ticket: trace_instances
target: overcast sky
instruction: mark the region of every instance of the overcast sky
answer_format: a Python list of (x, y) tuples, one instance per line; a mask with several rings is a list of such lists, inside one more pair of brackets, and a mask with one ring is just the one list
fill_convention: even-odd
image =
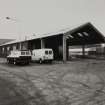
[[(0, 0), (0, 38), (19, 38), (19, 34), (22, 37), (26, 35), (29, 36), (33, 35), (33, 33), (37, 35), (39, 34), (43, 34), (56, 31), (62, 29), (68, 28), (75, 25), (82, 24), (89, 21), (93, 23), (100, 31), (101, 32), (105, 35), (105, 0)], [(11, 20), (6, 20), (5, 17), (11, 17)]]

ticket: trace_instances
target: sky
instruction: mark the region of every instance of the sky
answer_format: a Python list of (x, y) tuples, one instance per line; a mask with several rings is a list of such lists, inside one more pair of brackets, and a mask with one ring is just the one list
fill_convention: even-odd
[[(87, 22), (91, 22), (104, 36), (105, 34), (105, 0), (0, 0), (0, 38), (7, 38), (14, 39), (23, 37), (27, 36), (38, 35), (53, 32), (55, 32), (62, 29), (69, 28), (69, 27), (72, 28), (72, 26), (78, 26), (78, 24), (83, 24)], [(10, 17), (12, 19), (7, 20), (6, 17)]]

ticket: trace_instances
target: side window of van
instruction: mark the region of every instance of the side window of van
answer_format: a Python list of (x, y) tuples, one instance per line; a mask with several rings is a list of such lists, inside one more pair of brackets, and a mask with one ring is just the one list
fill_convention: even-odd
[(49, 51), (49, 54), (52, 54), (52, 51)]
[(21, 55), (25, 55), (25, 52), (23, 51), (22, 50)]
[(45, 51), (45, 54), (48, 55), (48, 51)]

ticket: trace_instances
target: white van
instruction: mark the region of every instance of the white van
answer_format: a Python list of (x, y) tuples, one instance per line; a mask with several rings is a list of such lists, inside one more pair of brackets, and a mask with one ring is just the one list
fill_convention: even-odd
[(45, 61), (47, 61), (51, 63), (53, 59), (53, 50), (51, 49), (34, 49), (32, 52), (32, 61), (39, 61), (39, 63), (41, 63)]

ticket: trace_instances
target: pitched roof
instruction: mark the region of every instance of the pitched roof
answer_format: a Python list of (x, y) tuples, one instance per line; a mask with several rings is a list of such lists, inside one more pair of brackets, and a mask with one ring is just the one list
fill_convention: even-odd
[(103, 34), (99, 31), (97, 30), (95, 26), (94, 27), (91, 23), (87, 23), (83, 25), (81, 25), (81, 26), (67, 32), (66, 35), (68, 33), (69, 34), (68, 37), (70, 35), (68, 42), (69, 42), (69, 45), (84, 45), (82, 44), (86, 45), (91, 44), (96, 44), (105, 43), (105, 38)]
[[(81, 45), (85, 38), (85, 43), (88, 44), (94, 44), (101, 43), (105, 43), (105, 40), (104, 35), (103, 35), (89, 22), (84, 24), (74, 27), (75, 26), (64, 29), (54, 32), (45, 34), (38, 35), (27, 37), (27, 38), (25, 41), (25, 37), (24, 39), (19, 39), (13, 40), (4, 44), (3, 44), (0, 46), (5, 45), (16, 43), (22, 42), (26, 41), (27, 39), (27, 41), (37, 39), (44, 38), (57, 35), (66, 34), (64, 33), (69, 34), (69, 39), (71, 40), (69, 40), (71, 45)], [(82, 32), (83, 35), (81, 35)], [(83, 36), (83, 39), (82, 37)]]

